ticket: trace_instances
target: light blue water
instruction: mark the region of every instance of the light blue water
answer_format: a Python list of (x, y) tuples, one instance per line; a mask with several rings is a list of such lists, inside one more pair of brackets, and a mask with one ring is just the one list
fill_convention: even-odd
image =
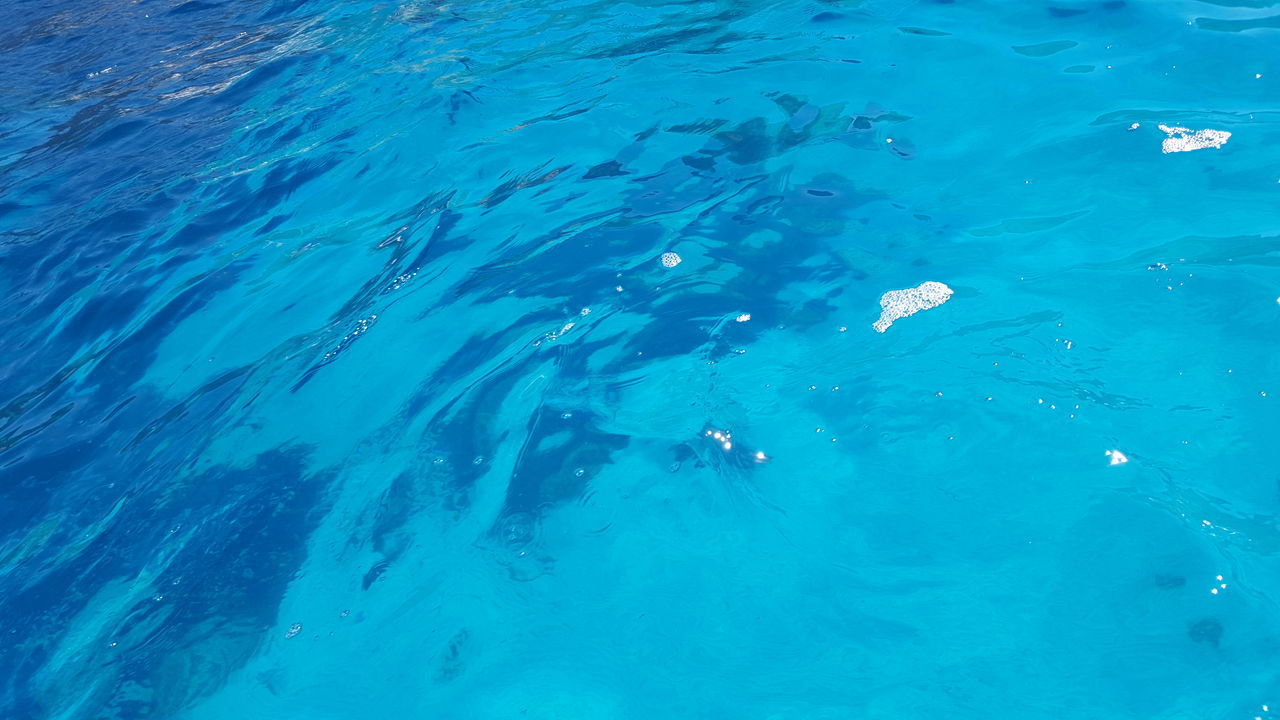
[[(1280, 701), (1280, 458), (1276, 335), (1280, 320), (1280, 9), (1271, 1), (947, 2), (418, 3), (18, 0), (0, 7), (0, 712), (5, 718), (368, 719), (533, 720), (939, 718), (1271, 718)], [(950, 301), (873, 332), (881, 294), (931, 281), (951, 286)], [(1223, 147), (1162, 154), (1162, 125), (1232, 133)]]

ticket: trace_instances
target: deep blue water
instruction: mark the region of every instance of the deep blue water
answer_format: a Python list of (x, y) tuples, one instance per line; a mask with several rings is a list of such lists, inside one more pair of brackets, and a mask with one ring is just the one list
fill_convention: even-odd
[[(1280, 359), (1280, 4), (1271, 0), (1143, 0), (427, 3), (8, 0), (0, 12), (0, 717), (22, 719), (337, 720), (371, 718), (566, 720), (915, 718), (1280, 718)], [(881, 295), (932, 281), (952, 288), (949, 300), (874, 332)], [(1222, 146), (1164, 154), (1160, 125), (1232, 133)]]

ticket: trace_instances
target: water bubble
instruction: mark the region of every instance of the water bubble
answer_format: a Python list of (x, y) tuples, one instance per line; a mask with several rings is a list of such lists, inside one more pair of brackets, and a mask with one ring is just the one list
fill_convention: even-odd
[(286, 633), (285, 639), (290, 639), (298, 635), (301, 631), (303, 627), (301, 623), (292, 624)]
[(1169, 136), (1162, 141), (1162, 152), (1166, 154), (1177, 152), (1183, 152), (1209, 148), (1219, 148), (1228, 141), (1232, 133), (1226, 131), (1207, 129), (1196, 131), (1187, 128), (1159, 125), (1158, 127)]
[(897, 320), (941, 305), (948, 301), (953, 293), (952, 289), (940, 282), (927, 281), (914, 288), (890, 291), (883, 294), (880, 301), (882, 311), (879, 319), (872, 325), (877, 332), (883, 333)]
[(524, 550), (536, 540), (538, 528), (536, 516), (526, 512), (514, 512), (503, 518), (500, 524), (499, 534), (511, 550)]

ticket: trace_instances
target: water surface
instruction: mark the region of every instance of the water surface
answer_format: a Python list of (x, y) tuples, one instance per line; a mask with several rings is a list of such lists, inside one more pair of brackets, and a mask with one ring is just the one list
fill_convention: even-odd
[[(1280, 68), (1274, 60), (1280, 9), (1267, 1), (980, 1), (408, 3), (17, 0), (0, 16), (0, 638), (0, 715), (41, 720), (355, 718), (610, 720), (661, 718), (1267, 718), (1280, 697), (1277, 332), (1280, 321)], [(948, 302), (873, 331), (882, 294), (932, 281), (953, 289)], [(1232, 133), (1222, 147), (1163, 154), (1161, 125)]]

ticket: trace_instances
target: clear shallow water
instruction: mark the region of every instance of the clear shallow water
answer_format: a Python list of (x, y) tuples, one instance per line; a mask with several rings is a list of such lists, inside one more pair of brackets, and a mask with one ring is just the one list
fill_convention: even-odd
[[(7, 3), (1, 13), (0, 323), (0, 707), (8, 718), (848, 718), (879, 717), (1256, 718), (1280, 704), (1276, 329), (1280, 320), (1277, 7), (1265, 2), (462, 3)], [(930, 280), (950, 285), (950, 302), (873, 332), (881, 294)], [(1223, 148), (1162, 155), (1160, 124), (1232, 132)], [(731, 431), (729, 451), (706, 432)]]

